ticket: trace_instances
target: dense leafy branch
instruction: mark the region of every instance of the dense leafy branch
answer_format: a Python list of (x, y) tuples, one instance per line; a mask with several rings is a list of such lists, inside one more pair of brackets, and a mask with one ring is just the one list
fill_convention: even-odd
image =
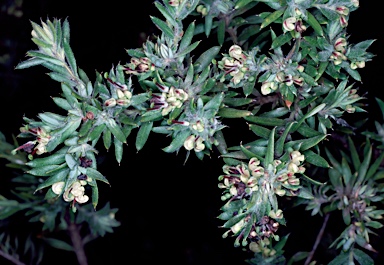
[[(124, 144), (135, 130), (135, 149), (141, 150), (152, 133), (163, 134), (172, 140), (162, 150), (168, 153), (185, 153), (187, 159), (192, 152), (201, 160), (217, 152), (223, 160), (223, 173), (219, 178), (219, 186), (223, 191), (221, 199), (225, 202), (218, 217), (223, 221), (224, 237), (233, 236), (235, 246), (246, 246), (255, 256), (247, 262), (251, 264), (284, 264), (283, 247), (289, 236), (279, 237), (279, 227), (286, 224), (280, 204), (287, 197), (297, 199), (315, 214), (341, 210), (347, 228), (332, 245), (343, 250), (331, 264), (372, 259), (356, 246), (375, 251), (369, 243), (369, 233), (383, 226), (375, 219), (380, 219), (383, 211), (370, 204), (382, 200), (381, 171), (382, 154), (371, 166), (372, 146), (368, 139), (363, 150), (364, 158), (360, 160), (352, 139), (348, 138), (351, 157), (343, 153), (340, 163), (324, 143), (338, 127), (351, 127), (344, 118), (345, 114), (365, 111), (360, 103), (362, 99), (352, 82), (361, 82), (359, 70), (374, 57), (367, 50), (375, 40), (368, 40), (355, 44), (349, 43), (347, 29), (350, 14), (360, 6), (358, 0), (266, 0), (262, 1), (242, 0), (165, 0), (155, 2), (156, 8), (163, 17), (151, 16), (152, 21), (159, 31), (159, 35), (150, 37), (140, 48), (126, 50), (130, 58), (128, 63), (115, 65), (109, 72), (97, 73), (94, 83), (78, 65), (70, 46), (70, 29), (68, 21), (57, 19), (41, 21), (40, 25), (32, 22), (32, 40), (39, 49), (27, 53), (29, 59), (18, 64), (17, 70), (39, 65), (48, 68), (50, 77), (61, 84), (62, 95), (53, 99), (58, 107), (66, 111), (65, 115), (50, 112), (38, 113), (38, 120), (25, 117), (19, 138), (33, 138), (13, 150), (14, 155), (21, 150), (28, 152), (27, 173), (44, 181), (36, 186), (35, 191), (41, 193), (45, 190), (45, 203), (64, 205), (68, 202), (78, 223), (87, 220), (92, 230), (102, 235), (118, 223), (111, 222), (105, 227), (92, 223), (93, 217), (86, 204), (90, 198), (95, 209), (98, 203), (98, 181), (109, 184), (108, 180), (97, 168), (97, 143), (101, 141), (106, 149), (113, 148), (117, 162), (122, 164)], [(227, 147), (227, 119), (236, 119), (247, 124), (254, 140)], [(207, 49), (208, 37), (217, 36), (217, 43)], [(329, 179), (318, 178), (318, 173), (329, 170)], [(73, 232), (75, 222), (70, 222), (68, 229)], [(203, 43), (204, 51), (196, 55)]]

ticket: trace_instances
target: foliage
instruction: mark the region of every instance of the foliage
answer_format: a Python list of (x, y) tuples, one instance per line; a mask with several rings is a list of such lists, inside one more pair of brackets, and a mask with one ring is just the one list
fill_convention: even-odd
[[(223, 221), (223, 237), (234, 236), (234, 245), (250, 252), (249, 264), (286, 264), (283, 249), (289, 235), (279, 235), (279, 226), (286, 226), (282, 205), (287, 200), (294, 200), (312, 210), (312, 215), (341, 211), (346, 228), (330, 247), (340, 249), (340, 254), (329, 264), (373, 264), (373, 260), (365, 251), (376, 251), (370, 244), (370, 234), (374, 234), (373, 229), (380, 229), (383, 211), (377, 203), (382, 200), (383, 187), (381, 183), (383, 153), (373, 159), (375, 145), (371, 144), (370, 138), (382, 142), (382, 128), (377, 124), (378, 133), (368, 132), (363, 146), (355, 147), (352, 127), (344, 116), (365, 111), (358, 90), (353, 83), (362, 81), (358, 70), (374, 57), (368, 50), (374, 39), (350, 44), (347, 30), (349, 17), (359, 6), (359, 0), (259, 0), (165, 0), (154, 2), (160, 15), (150, 17), (160, 34), (150, 38), (139, 48), (126, 50), (130, 58), (128, 63), (115, 65), (109, 72), (97, 72), (93, 82), (78, 65), (70, 45), (70, 27), (67, 19), (48, 19), (39, 23), (32, 22), (32, 40), (38, 48), (27, 52), (28, 59), (18, 64), (16, 70), (41, 65), (47, 69), (49, 77), (61, 84), (61, 96), (51, 98), (60, 109), (56, 112), (39, 113), (35, 119), (25, 117), (18, 137), (23, 143), (4, 156), (27, 173), (13, 179), (21, 185), (28, 182), (28, 190), (15, 192), (19, 200), (2, 199), (2, 219), (10, 218), (16, 213), (26, 210), (32, 215), (31, 221), (44, 221), (43, 229), (52, 232), (54, 228), (67, 229), (70, 223), (85, 224), (90, 233), (83, 241), (112, 232), (112, 228), (119, 225), (108, 205), (97, 211), (99, 196), (98, 184), (109, 184), (107, 178), (98, 169), (96, 144), (101, 142), (107, 150), (113, 149), (116, 162), (123, 163), (123, 150), (128, 137), (135, 137), (135, 147), (138, 152), (144, 148), (151, 134), (163, 134), (170, 140), (162, 150), (167, 153), (184, 154), (186, 163), (192, 152), (200, 161), (218, 153), (223, 160), (223, 174), (218, 177), (224, 205), (218, 218)], [(251, 140), (239, 139), (240, 145), (228, 146), (226, 139), (229, 120), (246, 123), (252, 133)], [(336, 131), (348, 144), (349, 153), (340, 149), (341, 155), (324, 141), (332, 139)], [(46, 242), (66, 250), (72, 249), (71, 245), (47, 236)], [(297, 257), (288, 262), (298, 261)], [(383, 103), (378, 102), (383, 111)]]

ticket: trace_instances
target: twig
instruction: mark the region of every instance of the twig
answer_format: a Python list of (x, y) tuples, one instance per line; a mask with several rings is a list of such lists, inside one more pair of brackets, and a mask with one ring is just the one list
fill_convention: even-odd
[(2, 256), (6, 259), (10, 261), (16, 265), (26, 265), (26, 264), (22, 262), (13, 256), (7, 253), (0, 249), (0, 256)]
[(307, 258), (304, 264), (304, 265), (308, 265), (311, 261), (318, 246), (320, 242), (322, 237), (323, 237), (324, 231), (326, 227), (327, 223), (329, 219), (330, 214), (328, 213), (327, 213), (324, 218), (323, 224), (318, 234), (315, 242), (312, 249)]
[(79, 265), (88, 265), (87, 258), (85, 253), (83, 241), (80, 234), (79, 228), (74, 222), (70, 222), (68, 226), (68, 230), (72, 243)]

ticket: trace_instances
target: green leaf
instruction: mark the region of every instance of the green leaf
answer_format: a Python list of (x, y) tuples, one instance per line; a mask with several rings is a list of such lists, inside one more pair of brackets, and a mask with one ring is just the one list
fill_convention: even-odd
[(275, 149), (275, 153), (276, 157), (280, 157), (283, 153), (284, 149), (284, 144), (289, 133), (291, 131), (292, 125), (296, 123), (297, 122), (291, 122), (287, 124), (285, 129), (283, 133), (280, 137), (276, 142)]
[(356, 187), (359, 187), (364, 181), (366, 177), (367, 172), (369, 167), (372, 155), (372, 146), (369, 146), (369, 150), (368, 152), (364, 152), (365, 157), (360, 166), (358, 172), (358, 178), (355, 184)]
[(34, 57), (27, 60), (19, 63), (15, 68), (16, 69), (25, 69), (34, 66), (40, 65), (46, 61), (42, 59)]
[(305, 157), (305, 161), (316, 166), (320, 167), (329, 168), (330, 166), (326, 160), (322, 157), (319, 155), (315, 153), (311, 150), (307, 150), (303, 152), (303, 153)]
[(69, 251), (74, 251), (73, 247), (69, 244), (61, 240), (54, 238), (52, 238), (42, 237), (43, 241), (52, 247), (62, 250)]
[(322, 28), (320, 24), (315, 17), (311, 13), (307, 11), (306, 13), (306, 17), (303, 17), (303, 18), (314, 30), (319, 36), (324, 36), (324, 33)]
[(167, 25), (167, 23), (161, 20), (156, 17), (150, 16), (151, 19), (154, 24), (169, 38), (172, 39), (174, 38), (174, 33), (172, 29)]
[(126, 143), (126, 138), (121, 128), (116, 122), (113, 118), (111, 118), (106, 120), (105, 124), (107, 127), (115, 137), (121, 141), (121, 142)]
[(183, 147), (184, 142), (191, 134), (190, 130), (184, 130), (182, 131), (177, 133), (177, 134), (172, 141), (169, 146), (166, 147), (162, 149), (164, 152), (171, 153), (177, 151), (182, 145)]
[(147, 141), (148, 138), (153, 126), (153, 122), (147, 122), (142, 124), (138, 131), (135, 144), (136, 148), (137, 151), (141, 150), (144, 146)]
[(66, 154), (65, 156), (65, 160), (68, 167), (72, 170), (77, 166), (79, 165), (78, 160), (77, 162), (71, 154)]
[(58, 153), (42, 158), (36, 158), (26, 163), (26, 165), (30, 166), (31, 167), (40, 167), (50, 165), (58, 165), (64, 162), (65, 160), (65, 154), (56, 154)]
[(260, 27), (261, 29), (264, 28), (272, 23), (282, 16), (284, 14), (286, 7), (279, 9), (271, 13), (265, 18)]
[(271, 131), (271, 130), (261, 126), (254, 124), (249, 124), (249, 127), (252, 131), (254, 133), (258, 136), (264, 138), (264, 139), (268, 139), (270, 135)]
[(221, 46), (213, 46), (201, 54), (194, 64), (195, 72), (197, 73), (203, 71), (212, 61), (219, 52), (221, 48)]
[(59, 165), (44, 165), (46, 166), (36, 167), (32, 169), (27, 171), (27, 173), (36, 176), (50, 176), (52, 171), (59, 168), (61, 166)]
[(112, 143), (112, 135), (111, 131), (107, 129), (103, 131), (103, 140), (104, 146), (108, 151)]
[[(242, 144), (240, 144), (240, 147), (242, 152), (242, 156), (232, 156), (234, 157), (242, 159), (244, 158), (250, 159), (254, 157), (255, 157), (262, 162), (264, 161), (264, 157), (261, 156), (255, 153), (250, 150), (251, 149), (250, 146), (245, 146)], [(232, 152), (231, 154), (233, 154)], [(245, 158), (244, 156), (245, 154)]]
[(115, 136), (113, 141), (114, 143), (115, 153), (115, 157), (117, 161), (119, 164), (119, 166), (122, 159), (123, 153), (123, 143), (120, 141), (119, 141)]
[(292, 129), (292, 132), (296, 131), (301, 125), (304, 121), (306, 119), (316, 114), (322, 110), (326, 105), (326, 104), (324, 103), (320, 104), (308, 112), (296, 123)]
[(225, 22), (226, 24), (225, 19), (221, 19), (218, 23), (217, 33), (217, 37), (219, 45), (222, 46), (224, 42), (225, 38), (225, 31), (226, 29)]
[(75, 76), (78, 76), (77, 70), (77, 66), (76, 62), (75, 57), (71, 48), (69, 44), (65, 40), (63, 43), (64, 53), (65, 51), (65, 56), (70, 66), (72, 71)]
[(205, 22), (204, 27), (205, 34), (208, 38), (209, 37), (212, 27), (213, 20), (213, 16), (212, 15), (208, 13), (204, 18)]
[(246, 120), (257, 124), (271, 126), (283, 126), (285, 123), (285, 121), (281, 119), (275, 118), (264, 117), (256, 116), (248, 116), (243, 118)]
[(374, 265), (374, 260), (367, 254), (361, 250), (356, 248), (354, 248), (353, 253), (354, 258), (358, 261), (360, 265)]
[(274, 137), (275, 135), (275, 131), (276, 127), (274, 127), (271, 131), (269, 138), (267, 149), (267, 154), (266, 152), (264, 163), (264, 167), (268, 167), (268, 165), (273, 163), (274, 157), (274, 147), (275, 141)]
[(42, 183), (38, 185), (35, 191), (35, 192), (42, 189), (50, 186), (56, 183), (61, 181), (65, 181), (69, 173), (69, 169), (64, 170), (60, 171), (59, 172), (53, 175), (46, 180)]
[(274, 39), (271, 45), (271, 49), (275, 49), (278, 48), (287, 43), (292, 39), (292, 35), (288, 33), (284, 34), (283, 34)]
[(68, 101), (62, 98), (58, 97), (52, 97), (53, 100), (56, 105), (63, 109), (68, 111), (68, 110), (72, 109), (72, 107), (68, 102)]
[(60, 144), (65, 141), (68, 137), (72, 135), (80, 125), (82, 119), (79, 117), (75, 117), (77, 118), (71, 119), (69, 120), (65, 126), (61, 129), (51, 138), (46, 146), (47, 152), (51, 152), (52, 151)]
[(174, 16), (172, 16), (169, 12), (159, 1), (155, 1), (154, 3), (157, 8), (161, 13), (163, 15), (167, 22), (171, 23), (173, 26), (177, 26), (177, 24), (175, 20)]
[(308, 256), (309, 252), (303, 251), (298, 251), (300, 252), (296, 252), (289, 260), (287, 264), (287, 265), (291, 265), (302, 260), (306, 259)]
[(185, 49), (189, 46), (193, 38), (194, 34), (195, 26), (195, 22), (191, 22), (193, 23), (190, 23), (185, 32), (180, 42), (179, 47), (179, 52), (183, 51)]
[(54, 57), (46, 55), (46, 54), (36, 51), (29, 51), (28, 50), (27, 55), (31, 57), (35, 57), (41, 59), (45, 61), (47, 61), (53, 64), (61, 66), (64, 66), (65, 64), (64, 62)]
[(177, 54), (177, 56), (181, 57), (186, 55), (187, 54), (191, 53), (199, 44), (202, 41), (197, 41), (195, 42), (189, 46), (184, 49), (179, 51)]
[(98, 171), (97, 170), (90, 167), (89, 167), (87, 168), (86, 169), (86, 175), (91, 178), (95, 180), (97, 180), (105, 182), (107, 184), (109, 184), (109, 181)]
[(223, 118), (240, 118), (252, 115), (252, 112), (247, 110), (241, 110), (233, 108), (225, 107), (220, 109), (219, 110), (218, 115)]
[(234, 8), (237, 9), (239, 9), (256, 0), (237, 0)]

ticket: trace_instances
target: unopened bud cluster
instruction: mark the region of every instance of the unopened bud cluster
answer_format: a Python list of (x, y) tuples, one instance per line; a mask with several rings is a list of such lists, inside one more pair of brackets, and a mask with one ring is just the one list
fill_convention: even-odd
[(125, 65), (125, 73), (128, 74), (132, 74), (136, 75), (148, 72), (149, 71), (153, 71), (155, 70), (155, 66), (151, 61), (149, 58), (145, 57), (140, 58), (132, 57), (129, 64)]
[(116, 94), (117, 98), (112, 97), (108, 99), (104, 102), (104, 106), (108, 107), (109, 108), (115, 107), (116, 105), (126, 107), (130, 104), (130, 101), (132, 97), (132, 92), (128, 90), (127, 86), (125, 85), (119, 85), (118, 89), (117, 87), (116, 90)]
[[(33, 30), (32, 30), (31, 34), (33, 38), (32, 40), (39, 46), (39, 51), (51, 57), (56, 58), (63, 62), (65, 65), (65, 52), (63, 47), (57, 45), (56, 40), (55, 26), (48, 19), (47, 23), (41, 21), (42, 27), (34, 23), (32, 23)], [(46, 45), (39, 45), (39, 41), (43, 41)]]
[(219, 68), (224, 70), (226, 75), (228, 75), (232, 76), (231, 81), (234, 85), (238, 84), (244, 79), (245, 75), (249, 68), (247, 65), (246, 60), (247, 60), (247, 56), (243, 51), (241, 47), (237, 45), (232, 45), (229, 50), (229, 56), (224, 56), (222, 60), (218, 62)]

